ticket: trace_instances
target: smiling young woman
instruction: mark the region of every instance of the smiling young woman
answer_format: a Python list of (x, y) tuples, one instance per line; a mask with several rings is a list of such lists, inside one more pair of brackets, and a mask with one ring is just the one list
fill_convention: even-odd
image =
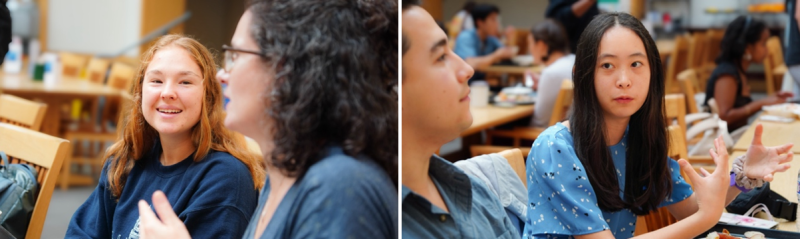
[[(66, 238), (102, 238), (133, 237), (139, 235), (139, 216), (137, 212), (137, 202), (159, 189), (172, 197), (174, 210), (190, 232), (217, 238), (239, 238), (244, 232), (246, 223), (255, 209), (259, 188), (263, 185), (264, 171), (262, 161), (246, 151), (243, 137), (234, 133), (223, 126), (224, 114), (222, 107), (221, 85), (215, 78), (216, 66), (211, 55), (206, 48), (193, 39), (176, 35), (169, 35), (162, 38), (144, 54), (132, 88), (134, 103), (126, 123), (118, 127), (124, 127), (122, 139), (108, 149), (105, 164), (97, 187), (93, 193), (75, 213), (66, 234)], [(207, 226), (220, 221), (230, 222), (233, 227)]]

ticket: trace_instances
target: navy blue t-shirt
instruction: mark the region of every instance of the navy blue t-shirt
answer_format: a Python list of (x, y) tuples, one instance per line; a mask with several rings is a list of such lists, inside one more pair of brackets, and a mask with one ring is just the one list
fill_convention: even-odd
[(66, 238), (92, 238), (139, 239), (139, 221), (138, 202), (141, 198), (150, 203), (154, 192), (159, 189), (165, 193), (175, 212), (183, 222), (193, 238), (241, 238), (257, 205), (258, 192), (255, 188), (251, 173), (243, 163), (227, 152), (210, 151), (207, 156), (195, 163), (192, 155), (175, 165), (163, 166), (158, 159), (161, 154), (161, 146), (157, 143), (153, 150), (144, 157), (136, 162), (128, 177), (119, 200), (112, 196), (108, 183), (107, 175), (108, 161), (103, 168), (98, 186), (82, 206), (74, 214), (67, 231)]

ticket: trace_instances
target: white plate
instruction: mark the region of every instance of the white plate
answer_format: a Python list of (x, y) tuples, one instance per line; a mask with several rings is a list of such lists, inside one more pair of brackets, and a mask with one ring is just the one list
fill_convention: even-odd
[(800, 104), (786, 103), (781, 104), (762, 107), (762, 111), (763, 110), (769, 115), (773, 115), (791, 118), (800, 117)]
[(532, 55), (519, 55), (514, 57), (510, 60), (516, 64), (522, 66), (528, 66), (532, 65), (534, 60)]

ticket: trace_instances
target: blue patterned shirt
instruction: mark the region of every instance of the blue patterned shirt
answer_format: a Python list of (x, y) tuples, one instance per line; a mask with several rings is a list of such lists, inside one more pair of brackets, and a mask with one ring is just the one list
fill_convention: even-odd
[[(573, 136), (563, 124), (559, 123), (543, 131), (533, 144), (526, 163), (529, 199), (528, 216), (522, 238), (570, 238), (574, 235), (583, 235), (608, 230), (617, 238), (629, 238), (633, 236), (637, 216), (627, 209), (614, 212), (603, 211), (599, 208), (595, 194), (581, 163), (574, 150)], [(673, 192), (660, 205), (661, 207), (682, 201), (693, 193), (690, 185), (682, 178), (677, 160), (668, 160), (673, 183)], [(627, 129), (622, 140), (609, 148), (617, 174), (618, 182), (621, 189), (625, 188), (626, 151)], [(624, 195), (620, 190), (620, 198)]]

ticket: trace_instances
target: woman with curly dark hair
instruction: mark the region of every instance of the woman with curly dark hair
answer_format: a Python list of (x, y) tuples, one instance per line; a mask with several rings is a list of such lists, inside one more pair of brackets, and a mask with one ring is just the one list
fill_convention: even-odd
[[(259, 205), (243, 238), (397, 238), (397, 134), (397, 18), (396, 2), (380, 0), (330, 0), (322, 1), (266, 0), (253, 3), (242, 16), (229, 46), (225, 46), (224, 70), (217, 77), (229, 85), (225, 93), (230, 99), (225, 125), (259, 142), (267, 167), (267, 178), (259, 200)], [(140, 202), (141, 238), (190, 238), (189, 234), (174, 214), (165, 196), (158, 192), (153, 195), (153, 206), (160, 218), (156, 218), (145, 202)]]
[(728, 122), (728, 130), (732, 131), (748, 124), (748, 118), (756, 114), (764, 106), (784, 103), (786, 99), (792, 97), (792, 93), (782, 91), (759, 100), (753, 100), (750, 96), (750, 88), (745, 71), (751, 63), (761, 63), (767, 56), (766, 42), (770, 35), (765, 23), (748, 16), (740, 16), (733, 20), (726, 29), (720, 48), (720, 54), (716, 59), (716, 67), (707, 82), (704, 105), (708, 106), (708, 100), (714, 99), (718, 107), (720, 119)]

